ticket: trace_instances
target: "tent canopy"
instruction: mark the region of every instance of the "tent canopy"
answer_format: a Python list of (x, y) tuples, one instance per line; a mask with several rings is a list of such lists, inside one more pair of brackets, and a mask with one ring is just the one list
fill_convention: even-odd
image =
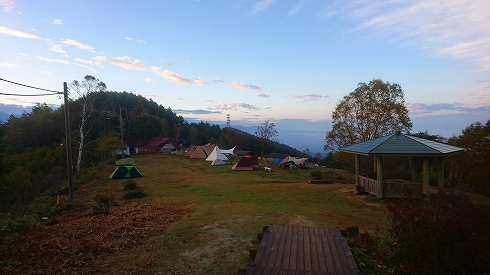
[(143, 177), (143, 176), (138, 170), (135, 166), (129, 165), (122, 165), (124, 166), (119, 166), (113, 171), (109, 177), (109, 178), (114, 179), (134, 178), (137, 177)]
[(252, 171), (254, 170), (253, 166), (256, 165), (258, 165), (258, 157), (254, 156), (255, 157), (241, 157), (239, 161), (232, 167), (232, 170), (239, 171)]

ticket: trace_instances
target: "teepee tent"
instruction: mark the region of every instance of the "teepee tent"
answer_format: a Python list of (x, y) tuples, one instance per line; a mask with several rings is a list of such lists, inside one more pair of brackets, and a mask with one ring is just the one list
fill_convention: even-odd
[(114, 179), (134, 178), (137, 177), (143, 177), (143, 176), (134, 165), (122, 165), (121, 166), (117, 166), (117, 168), (113, 171), (109, 177), (109, 178)]
[(206, 161), (213, 161), (218, 159), (221, 160), (228, 160), (228, 159), (221, 151), (218, 147), (219, 146), (215, 146), (214, 150), (209, 155), (206, 159)]
[(194, 151), (190, 157), (191, 158), (193, 158), (204, 159), (208, 157), (208, 153), (207, 155), (205, 150), (204, 150), (202, 146), (196, 146)]
[(189, 157), (193, 154), (196, 148), (197, 147), (193, 145), (187, 149), (185, 154), (184, 155), (184, 156)]

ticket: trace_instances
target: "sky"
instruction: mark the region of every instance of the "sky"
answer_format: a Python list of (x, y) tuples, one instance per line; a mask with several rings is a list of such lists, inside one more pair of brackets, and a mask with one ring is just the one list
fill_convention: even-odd
[[(351, 1), (335, 0), (249, 0), (97, 1), (40, 1), (0, 0), (0, 78), (22, 84), (54, 91), (62, 91), (64, 82), (81, 81), (85, 75), (91, 75), (104, 82), (109, 90), (139, 94), (158, 103), (190, 121), (206, 121), (224, 126), (229, 113), (231, 126), (244, 129), (252, 133), (266, 120), (275, 123), (279, 141), (301, 150), (308, 148), (313, 153), (323, 151), (326, 132), (332, 128), (331, 115), (337, 104), (361, 83), (377, 79), (401, 85), (413, 127), (412, 132), (426, 131), (430, 134), (448, 137), (460, 135), (462, 130), (474, 122), (486, 123), (490, 118), (490, 0), (388, 0), (384, 1), (362, 0)], [(0, 80), (0, 111), (9, 113), (14, 108), (31, 106), (38, 101), (61, 106), (63, 99), (57, 96), (11, 96), (3, 94), (38, 94), (44, 92)]]

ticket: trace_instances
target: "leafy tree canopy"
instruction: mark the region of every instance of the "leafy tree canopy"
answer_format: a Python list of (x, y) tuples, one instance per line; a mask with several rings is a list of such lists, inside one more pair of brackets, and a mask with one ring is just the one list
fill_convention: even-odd
[(395, 83), (384, 82), (380, 79), (375, 79), (367, 83), (359, 83), (357, 88), (352, 92), (345, 96), (342, 101), (338, 104), (332, 114), (333, 123), (331, 131), (327, 132), (325, 150), (336, 150), (341, 147), (352, 144), (380, 137), (391, 133), (397, 130), (407, 132), (412, 128), (412, 124), (408, 115), (408, 110), (404, 104), (404, 93), (400, 85)]

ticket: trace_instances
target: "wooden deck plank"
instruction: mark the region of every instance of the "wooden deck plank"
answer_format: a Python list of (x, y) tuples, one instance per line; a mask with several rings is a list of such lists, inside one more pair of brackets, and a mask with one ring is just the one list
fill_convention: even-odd
[[(272, 245), (267, 248), (269, 251), (269, 256), (268, 260), (264, 266), (271, 267), (269, 268), (274, 268), (276, 264), (276, 260), (278, 252), (278, 247), (281, 236), (282, 227), (278, 227), (273, 225), (269, 227), (269, 230), (272, 235), (273, 233)], [(280, 266), (280, 262), (279, 264), (276, 266)]]
[(298, 240), (296, 236), (298, 235), (298, 227), (293, 227), (292, 230), (292, 240), (290, 258), (290, 264), (289, 268), (292, 270), (296, 270), (297, 268), (297, 258), (298, 244)]
[(323, 243), (322, 244), (321, 228), (315, 227), (313, 229), (316, 240), (316, 250), (318, 257), (318, 263), (319, 271), (323, 271), (327, 270), (327, 266), (325, 253)]
[(311, 271), (319, 271), (319, 263), (317, 249), (318, 244), (317, 239), (316, 235), (315, 237), (314, 227), (308, 227), (308, 231), (309, 241), (311, 245), (310, 247), (311, 267)]
[(299, 226), (298, 227), (298, 233), (296, 237), (297, 237), (298, 241), (297, 260), (297, 262), (296, 269), (304, 271), (305, 270), (304, 253), (304, 238), (303, 227)]
[(292, 235), (293, 227), (291, 226), (286, 226), (287, 230), (286, 231), (286, 235), (284, 248), (283, 255), (283, 261), (282, 259), (284, 269), (291, 269), (290, 258), (291, 260), (291, 249), (292, 241), (293, 233)]
[(328, 238), (329, 234), (329, 233), (328, 229), (324, 228), (319, 229), (322, 234), (321, 235), (321, 240), (324, 252), (324, 254), (326, 265), (326, 271), (330, 273), (335, 274), (336, 270), (332, 253), (331, 247), (332, 245), (330, 239)]
[(312, 271), (312, 262), (311, 245), (315, 245), (311, 241), (309, 233), (309, 228), (307, 227), (302, 227), (303, 231), (304, 255), (304, 270), (307, 272)]
[(298, 226), (284, 225), (271, 225), (265, 233), (254, 261), (249, 267), (246, 274), (251, 275), (321, 275), (346, 274), (360, 274), (351, 252), (345, 239), (341, 234), (339, 228), (329, 228)]

